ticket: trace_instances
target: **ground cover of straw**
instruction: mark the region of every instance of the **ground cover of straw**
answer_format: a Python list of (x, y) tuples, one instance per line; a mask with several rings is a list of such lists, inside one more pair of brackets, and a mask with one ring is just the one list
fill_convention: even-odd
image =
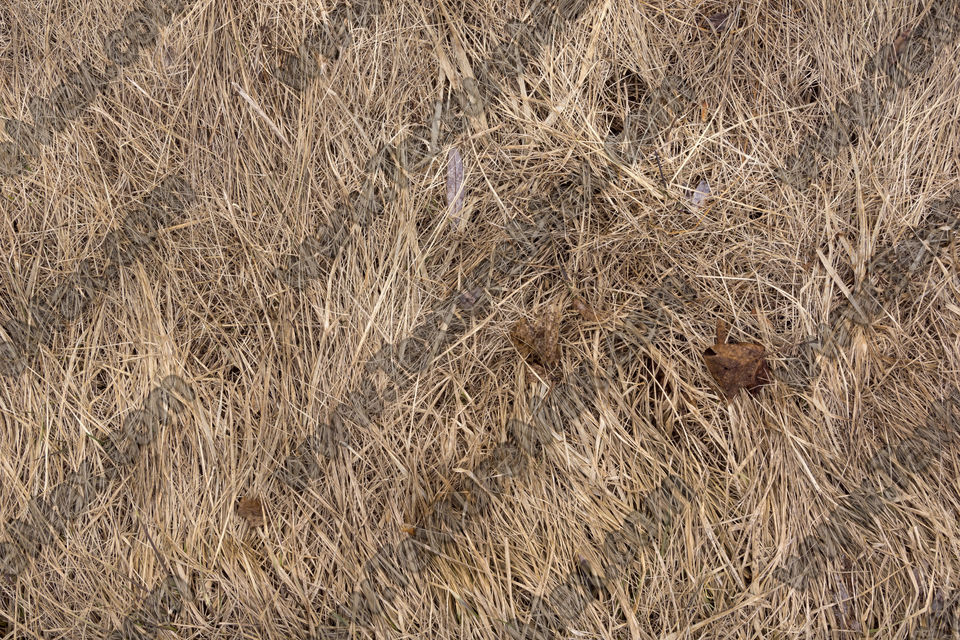
[[(907, 300), (860, 333), (802, 394), (781, 381), (726, 404), (703, 364), (719, 317), (731, 323), (731, 340), (763, 344), (774, 372), (805, 366), (801, 343), (815, 332), (875, 250), (896, 242), (923, 217), (925, 205), (958, 187), (958, 46), (949, 44), (922, 78), (890, 99), (881, 116), (802, 193), (774, 180), (773, 171), (841, 97), (858, 86), (866, 59), (919, 19), (920, 8), (889, 0), (741, 2), (736, 24), (718, 33), (703, 26), (703, 16), (735, 9), (713, 2), (600, 3), (558, 36), (486, 112), (486, 129), (472, 120), (446, 137), (437, 161), (415, 178), (370, 228), (350, 234), (337, 261), (301, 292), (276, 279), (274, 271), (365, 180), (364, 165), (378, 145), (431, 120), (436, 99), (454, 104), (465, 61), (481, 62), (523, 8), (516, 2), (394, 2), (299, 94), (273, 76), (282, 52), (293, 52), (330, 3), (242, 3), (227, 0), (193, 5), (20, 175), (0, 182), (3, 317), (21, 316), (26, 302), (90, 256), (102, 262), (102, 239), (135, 200), (168, 174), (184, 175), (198, 196), (179, 227), (162, 234), (156, 251), (131, 268), (17, 380), (0, 383), (0, 521), (22, 516), (30, 495), (42, 494), (85, 458), (97, 456), (96, 442), (171, 372), (187, 379), (197, 395), (188, 416), (165, 429), (137, 462), (12, 583), (0, 587), (5, 638), (99, 638), (119, 626), (166, 571), (144, 531), (173, 571), (190, 578), (196, 595), (159, 638), (370, 637), (370, 630), (341, 628), (331, 611), (359, 586), (365, 562), (384, 544), (397, 541), (486, 452), (507, 437), (505, 424), (549, 388), (519, 355), (508, 334), (517, 321), (562, 304), (561, 371), (609, 364), (605, 338), (670, 273), (687, 279), (696, 298), (667, 318), (649, 346), (636, 346), (622, 377), (573, 423), (557, 428), (555, 445), (509, 485), (490, 508), (378, 618), (376, 637), (503, 638), (502, 620), (529, 615), (529, 601), (560, 583), (578, 557), (600, 561), (604, 536), (669, 471), (683, 478), (698, 495), (658, 546), (646, 547), (607, 597), (591, 604), (569, 629), (572, 638), (902, 638), (919, 631), (958, 587), (956, 443), (945, 444), (925, 472), (885, 500), (872, 527), (852, 526), (862, 551), (832, 563), (807, 592), (793, 591), (771, 576), (842, 497), (870, 478), (865, 462), (880, 448), (910, 435), (958, 381), (958, 267), (951, 244), (911, 284)], [(485, 313), (337, 456), (301, 495), (272, 479), (276, 466), (360, 380), (363, 364), (386, 343), (402, 340), (506, 236), (504, 225), (584, 163), (602, 168), (601, 144), (613, 122), (638, 103), (634, 85), (657, 86), (668, 72), (687, 78), (702, 105), (662, 132), (628, 178), (584, 197), (577, 219), (493, 295)], [(26, 119), (26, 97), (50, 92), (70, 63), (103, 54), (102, 38), (130, 8), (123, 3), (13, 2), (0, 6), (0, 113)], [(446, 156), (452, 146), (465, 158), (467, 224), (454, 230), (445, 212)], [(715, 198), (697, 213), (663, 202), (655, 149), (672, 199), (706, 178)], [(240, 496), (260, 497), (266, 522), (256, 528), (236, 512)], [(601, 319), (588, 322), (570, 306), (570, 283)]]

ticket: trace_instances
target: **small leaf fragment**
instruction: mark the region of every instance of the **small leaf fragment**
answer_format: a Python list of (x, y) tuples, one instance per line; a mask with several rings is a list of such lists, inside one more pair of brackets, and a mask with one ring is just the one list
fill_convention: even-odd
[(898, 58), (900, 54), (907, 41), (911, 36), (911, 29), (907, 29), (902, 31), (895, 41), (893, 47), (893, 55)]
[(732, 22), (730, 19), (731, 16), (729, 11), (722, 11), (724, 12), (719, 12), (706, 17), (703, 22), (710, 27), (716, 32), (719, 33), (729, 27)]
[(597, 322), (599, 316), (591, 306), (586, 303), (578, 296), (574, 296), (572, 302), (574, 308), (584, 320), (591, 322)]
[(559, 339), (560, 311), (558, 307), (553, 307), (542, 315), (534, 324), (525, 319), (521, 319), (512, 329), (510, 337), (521, 356), (532, 366), (543, 372), (547, 372), (556, 369), (560, 362)]
[(705, 180), (701, 180), (689, 199), (691, 211), (695, 213), (702, 209), (705, 202), (711, 193), (710, 184)]
[(461, 308), (468, 311), (472, 310), (477, 303), (483, 293), (482, 287), (476, 287), (471, 290), (465, 291), (458, 297), (458, 303)]
[(248, 521), (251, 526), (256, 527), (262, 526), (264, 523), (263, 511), (261, 501), (257, 498), (244, 497), (240, 499), (237, 509), (237, 513), (242, 517)]

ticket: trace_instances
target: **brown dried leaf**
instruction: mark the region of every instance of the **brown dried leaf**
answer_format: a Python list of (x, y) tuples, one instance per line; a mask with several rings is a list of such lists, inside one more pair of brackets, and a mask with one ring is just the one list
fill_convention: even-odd
[(907, 29), (901, 32), (901, 33), (896, 39), (893, 46), (893, 52), (894, 56), (899, 57), (900, 53), (907, 41), (910, 37), (911, 33), (911, 29)]
[(264, 523), (262, 504), (258, 498), (251, 498), (245, 497), (240, 499), (237, 509), (237, 513), (248, 521), (251, 526), (256, 527), (262, 526)]
[(756, 343), (726, 343), (728, 328), (721, 319), (717, 324), (717, 339), (715, 344), (704, 351), (703, 356), (708, 370), (720, 387), (727, 399), (732, 400), (743, 387), (755, 395), (762, 385), (769, 384), (768, 369), (765, 357), (765, 347)]
[(584, 320), (592, 322), (597, 322), (599, 317), (595, 310), (580, 298), (575, 296), (572, 301), (572, 304), (574, 308)]
[(542, 371), (551, 371), (559, 365), (560, 356), (559, 345), (559, 337), (560, 315), (559, 308), (553, 307), (542, 316), (536, 323), (532, 324), (525, 319), (521, 319), (513, 328), (510, 335), (513, 342), (519, 353), (528, 363)]

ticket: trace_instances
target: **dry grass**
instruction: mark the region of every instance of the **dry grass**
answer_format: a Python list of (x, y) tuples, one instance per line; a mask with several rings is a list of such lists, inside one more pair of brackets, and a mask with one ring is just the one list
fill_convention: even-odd
[[(784, 384), (812, 366), (802, 343), (841, 301), (875, 251), (900, 241), (930, 203), (957, 187), (960, 50), (950, 42), (915, 83), (891, 97), (877, 120), (802, 194), (774, 180), (771, 172), (860, 80), (865, 61), (919, 19), (921, 8), (887, 0), (742, 2), (734, 25), (717, 33), (697, 26), (704, 15), (734, 8), (713, 2), (599, 3), (557, 37), (478, 119), (460, 115), (456, 95), (522, 10), (521, 3), (391, 1), (300, 94), (279, 83), (272, 72), (331, 4), (196, 2), (19, 176), (0, 180), (3, 315), (20, 319), (31, 296), (45, 293), (86, 257), (103, 266), (103, 237), (160, 178), (182, 174), (194, 188), (198, 201), (68, 329), (58, 334), (21, 378), (0, 382), (0, 521), (23, 516), (30, 495), (44, 495), (84, 459), (102, 460), (96, 444), (169, 373), (189, 380), (197, 399), (90, 507), (13, 582), (0, 587), (5, 638), (98, 638), (118, 627), (169, 569), (190, 580), (196, 597), (159, 632), (162, 638), (371, 637), (370, 629), (340, 627), (334, 614), (364, 578), (363, 566), (383, 544), (398, 542), (505, 434), (509, 418), (530, 419), (529, 407), (552, 384), (520, 357), (509, 337), (514, 324), (561, 304), (559, 380), (578, 369), (611, 367), (606, 339), (669, 274), (689, 282), (695, 300), (662, 315), (654, 339), (623, 346), (621, 371), (575, 421), (554, 425), (554, 442), (391, 604), (376, 623), (376, 637), (504, 638), (503, 620), (528, 617), (531, 600), (558, 585), (581, 557), (598, 564), (604, 537), (669, 472), (684, 479), (698, 499), (570, 627), (571, 638), (906, 638), (950, 613), (959, 580), (957, 442), (937, 443), (927, 468), (884, 495), (871, 523), (846, 525), (859, 549), (831, 560), (806, 591), (792, 591), (773, 576), (817, 525), (863, 483), (880, 493), (892, 484), (866, 467), (872, 454), (909, 436), (960, 381), (956, 247), (951, 243), (913, 280), (905, 298), (852, 340), (808, 388)], [(509, 219), (531, 219), (530, 205), (587, 162), (599, 175), (606, 132), (670, 72), (686, 78), (702, 103), (660, 133), (628, 175), (595, 191), (572, 187), (574, 215), (514, 276), (491, 281), (488, 306), (369, 426), (351, 425), (352, 440), (299, 495), (273, 478), (277, 465), (361, 382), (364, 362), (414, 329), (506, 235)], [(11, 2), (0, 7), (0, 113), (28, 120), (27, 97), (50, 92), (77, 60), (102, 57), (102, 37), (123, 20), (127, 3)], [(380, 145), (432, 121), (436, 100), (449, 105), (437, 161), (416, 175), (372, 225), (344, 233), (335, 258), (299, 291), (273, 276), (306, 237), (317, 233), (365, 179), (364, 166)], [(720, 317), (731, 324), (730, 340), (763, 344), (777, 381), (756, 395), (724, 401), (701, 359)], [(466, 224), (452, 230), (445, 214), (446, 152), (454, 145), (464, 155)], [(699, 214), (676, 209), (673, 202), (705, 177), (716, 197)], [(571, 286), (599, 315), (587, 321), (571, 305)], [(245, 502), (261, 499), (263, 527)]]

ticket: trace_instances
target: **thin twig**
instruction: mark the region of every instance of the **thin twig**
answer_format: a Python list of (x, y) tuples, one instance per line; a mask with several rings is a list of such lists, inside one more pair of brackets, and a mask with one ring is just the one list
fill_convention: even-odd
[(167, 564), (159, 552), (157, 547), (152, 539), (152, 538), (140, 519), (134, 514), (133, 516), (146, 536), (157, 558), (161, 565), (165, 570), (169, 577), (173, 577), (172, 572)]
[(654, 155), (656, 160), (659, 173), (665, 191), (669, 194), (666, 181), (664, 175), (662, 171), (662, 167), (658, 152), (654, 150)]

